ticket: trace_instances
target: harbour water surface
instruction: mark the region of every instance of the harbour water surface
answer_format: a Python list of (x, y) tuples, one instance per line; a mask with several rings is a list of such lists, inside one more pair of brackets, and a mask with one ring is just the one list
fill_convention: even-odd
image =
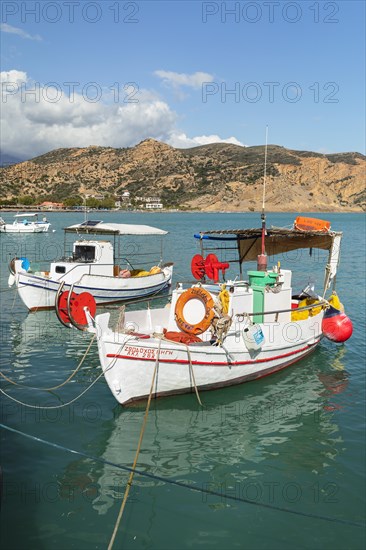
[[(137, 468), (157, 476), (159, 480), (136, 475), (114, 548), (129, 549), (344, 549), (357, 550), (365, 547), (365, 483), (365, 222), (363, 214), (316, 214), (332, 221), (332, 229), (344, 231), (337, 290), (355, 327), (353, 336), (345, 345), (336, 345), (324, 340), (312, 356), (278, 374), (249, 384), (200, 394), (204, 407), (199, 406), (194, 394), (153, 401)], [(1, 540), (3, 549), (105, 549), (110, 541), (129, 473), (117, 466), (132, 466), (144, 413), (144, 406), (123, 409), (117, 404), (102, 377), (80, 396), (101, 373), (95, 344), (82, 367), (71, 382), (51, 392), (15, 386), (2, 379), (1, 388), (15, 400), (1, 395), (1, 422), (7, 427), (61, 446), (56, 447), (1, 428), (1, 463), (3, 474), (3, 492), (1, 506)], [(15, 255), (47, 261), (62, 254), (64, 226), (80, 221), (80, 214), (57, 213), (48, 215), (55, 233), (40, 235), (1, 235), (1, 372), (19, 384), (37, 387), (52, 387), (62, 383), (78, 365), (91, 339), (89, 334), (62, 328), (53, 311), (28, 314), (14, 291), (7, 291), (8, 261)], [(107, 222), (144, 223), (167, 229), (165, 260), (176, 262), (174, 280), (190, 280), (190, 258), (199, 251), (192, 233), (217, 228), (258, 227), (258, 214), (150, 213), (102, 213), (97, 216)], [(282, 267), (294, 269), (294, 290), (301, 290), (309, 281), (308, 273), (321, 291), (326, 254), (313, 250), (313, 254), (294, 252), (280, 259)], [(289, 226), (293, 222), (294, 214), (268, 214), (268, 225)], [(223, 250), (220, 258), (231, 261), (233, 251)], [(136, 249), (140, 245), (129, 240), (128, 246)], [(200, 491), (183, 487), (188, 484)], [(71, 453), (68, 448), (84, 454)]]

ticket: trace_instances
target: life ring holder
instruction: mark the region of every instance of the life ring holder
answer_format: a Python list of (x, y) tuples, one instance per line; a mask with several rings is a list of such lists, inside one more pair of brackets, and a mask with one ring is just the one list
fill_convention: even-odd
[[(214, 301), (210, 293), (200, 286), (195, 286), (187, 290), (178, 297), (175, 309), (175, 320), (179, 329), (188, 334), (196, 335), (201, 334), (207, 330), (211, 324), (214, 317), (215, 317), (214, 306)], [(183, 311), (186, 304), (193, 299), (198, 299), (205, 306), (205, 314), (202, 320), (195, 324), (188, 323), (184, 317)]]

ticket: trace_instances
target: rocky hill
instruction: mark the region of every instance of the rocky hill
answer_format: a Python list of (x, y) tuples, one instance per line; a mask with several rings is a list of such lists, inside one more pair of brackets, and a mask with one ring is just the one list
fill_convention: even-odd
[[(208, 211), (236, 211), (257, 210), (261, 207), (264, 161), (264, 146), (244, 147), (221, 143), (202, 146), (189, 149), (177, 149), (150, 138), (133, 147), (120, 149), (92, 146), (85, 148), (58, 149), (25, 162), (0, 169), (0, 199), (4, 200), (20, 195), (28, 195), (50, 197), (54, 200), (61, 200), (74, 194), (111, 194), (117, 197), (127, 190), (134, 196), (160, 196), (165, 206), (197, 209)], [(322, 154), (312, 152), (291, 150), (271, 144), (268, 148), (267, 175), (267, 197), (266, 206), (268, 211), (359, 211), (366, 210), (365, 176), (366, 170), (366, 157), (358, 153)]]

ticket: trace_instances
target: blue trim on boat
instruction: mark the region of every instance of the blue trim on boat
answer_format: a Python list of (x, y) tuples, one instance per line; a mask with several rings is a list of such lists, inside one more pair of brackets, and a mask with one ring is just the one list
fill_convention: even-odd
[[(92, 290), (100, 291), (117, 292), (130, 292), (148, 290), (156, 288), (163, 284), (169, 284), (169, 280), (167, 281), (163, 281), (154, 285), (150, 287), (137, 288), (127, 289), (110, 289), (94, 287), (90, 287), (78, 285), (74, 285), (74, 289), (84, 289), (85, 291)], [(54, 289), (52, 288), (46, 288), (45, 286), (33, 285), (35, 284), (21, 282), (20, 285), (23, 286), (31, 286), (37, 288), (42, 288), (46, 290), (51, 290), (57, 292), (58, 288)], [(58, 281), (44, 279), (36, 276), (31, 276), (32, 278), (37, 279), (41, 281), (45, 281), (54, 284), (59, 285), (62, 281), (58, 282)], [(72, 286), (72, 283), (65, 283), (65, 286), (70, 287)]]
[[(112, 291), (119, 292), (123, 291), (124, 292), (129, 292), (131, 293), (140, 290), (148, 290), (148, 292), (144, 294), (145, 296), (151, 294), (155, 293), (156, 289), (162, 290), (169, 285), (169, 281), (165, 281), (159, 285), (154, 285), (154, 287), (149, 287), (145, 289), (129, 289), (131, 290), (125, 289), (93, 289), (94, 290), (105, 290), (108, 292)], [(59, 288), (53, 289), (55, 288), (47, 288), (43, 286), (36, 285), (29, 283), (21, 283), (21, 287), (27, 286), (41, 289), (47, 291), (57, 292)], [(93, 294), (94, 298), (102, 299), (107, 300), (114, 298), (111, 296), (99, 296)], [(74, 290), (77, 289), (81, 289), (86, 292), (92, 289), (90, 287), (74, 286)], [(144, 297), (141, 294), (136, 296), (130, 296), (132, 297)], [(70, 288), (71, 284), (65, 285)]]
[(194, 238), (199, 239), (208, 240), (227, 241), (236, 241), (239, 239), (236, 237), (215, 237), (207, 235), (194, 234)]

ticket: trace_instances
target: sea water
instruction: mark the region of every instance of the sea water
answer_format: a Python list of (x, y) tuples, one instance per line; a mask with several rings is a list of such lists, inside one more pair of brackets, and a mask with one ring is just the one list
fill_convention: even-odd
[[(157, 477), (135, 476), (114, 548), (139, 549), (359, 549), (364, 548), (365, 475), (365, 264), (358, 259), (365, 253), (365, 227), (363, 214), (316, 214), (331, 221), (333, 229), (344, 231), (336, 289), (354, 325), (353, 338), (340, 346), (325, 340), (311, 356), (275, 375), (235, 387), (201, 393), (202, 408), (193, 394), (152, 401), (137, 468)], [(51, 392), (12, 385), (2, 378), (1, 387), (13, 400), (1, 394), (1, 423), (34, 438), (1, 429), (2, 498), (1, 505), (1, 539), (3, 549), (105, 549), (108, 544), (118, 515), (129, 472), (120, 468), (132, 466), (144, 413), (144, 405), (123, 409), (115, 401), (101, 374), (95, 342), (83, 365), (69, 383)], [(1, 324), (1, 372), (20, 385), (50, 388), (62, 383), (79, 364), (92, 335), (62, 328), (53, 312), (28, 313), (14, 290), (7, 291), (8, 261), (15, 255), (45, 262), (63, 255), (63, 227), (82, 221), (79, 213), (52, 213), (47, 216), (56, 232), (43, 235), (1, 235)], [(174, 281), (190, 280), (190, 259), (200, 250), (192, 234), (210, 229), (256, 227), (261, 225), (257, 214), (155, 213), (100, 213), (96, 218), (111, 222), (147, 224), (168, 230), (164, 259), (175, 262)], [(314, 281), (320, 292), (327, 253), (314, 250), (311, 257), (308, 251), (296, 251), (279, 258), (284, 269), (292, 268), (294, 292)], [(288, 226), (293, 223), (294, 214), (267, 214), (267, 225)], [(220, 261), (233, 262), (237, 253), (226, 246), (217, 252)], [(126, 251), (141, 251), (137, 239), (127, 240)], [(235, 276), (238, 266), (232, 262), (228, 276)]]

